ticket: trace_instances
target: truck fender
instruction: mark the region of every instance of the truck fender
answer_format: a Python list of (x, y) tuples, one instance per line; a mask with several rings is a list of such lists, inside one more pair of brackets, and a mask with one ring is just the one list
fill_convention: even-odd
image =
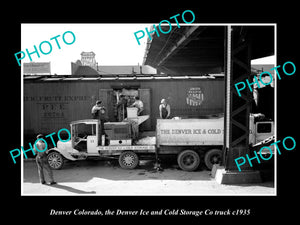
[(67, 159), (72, 161), (76, 161), (77, 159), (73, 157), (68, 153), (64, 151), (62, 151), (59, 149), (55, 147), (50, 149), (49, 149), (48, 153), (53, 152), (51, 151), (56, 151), (60, 153), (61, 155)]

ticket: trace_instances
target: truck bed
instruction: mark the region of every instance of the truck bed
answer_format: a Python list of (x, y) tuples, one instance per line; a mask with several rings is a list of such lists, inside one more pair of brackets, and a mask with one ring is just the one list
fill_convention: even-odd
[(224, 127), (224, 117), (219, 118), (197, 119), (157, 119), (157, 146), (188, 146), (211, 145), (223, 145)]

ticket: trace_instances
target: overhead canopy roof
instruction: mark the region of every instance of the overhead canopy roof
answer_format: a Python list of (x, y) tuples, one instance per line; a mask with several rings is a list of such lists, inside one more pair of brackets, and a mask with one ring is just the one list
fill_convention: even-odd
[[(224, 71), (224, 46), (225, 40), (224, 36), (225, 32), (225, 26), (214, 26), (180, 26), (180, 28), (173, 26), (171, 32), (167, 34), (160, 33), (159, 38), (154, 31), (152, 35), (152, 40), (148, 39), (144, 59), (144, 64), (149, 65), (167, 74), (176, 75), (198, 75), (210, 73), (220, 73)], [(242, 31), (246, 38), (251, 41), (251, 59), (259, 58), (272, 55), (274, 54), (274, 26), (270, 25), (271, 26), (243, 26)], [(161, 28), (165, 31), (169, 31), (169, 26), (163, 27)]]
[(25, 82), (50, 82), (55, 81), (64, 82), (75, 81), (73, 82), (80, 81), (117, 81), (117, 80), (121, 81), (148, 80), (158, 81), (163, 80), (185, 80), (208, 79), (223, 79), (223, 74), (207, 74), (203, 76), (200, 75), (196, 76), (190, 76), (184, 75), (180, 76), (176, 75), (176, 76), (167, 75), (163, 74), (164, 75), (159, 75), (155, 74), (151, 75), (139, 74), (141, 75), (120, 75), (98, 76), (93, 76), (89, 75), (85, 76), (69, 75), (58, 75), (60, 76), (54, 75), (55, 76), (48, 75), (42, 76), (44, 75), (38, 75), (24, 76), (24, 78), (23, 78)]

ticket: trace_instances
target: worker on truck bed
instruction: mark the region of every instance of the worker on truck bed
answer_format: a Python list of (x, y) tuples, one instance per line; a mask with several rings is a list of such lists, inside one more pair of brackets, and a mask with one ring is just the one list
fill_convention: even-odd
[(139, 109), (138, 110), (137, 114), (138, 116), (142, 114), (140, 113), (144, 110), (144, 106), (143, 103), (138, 96), (135, 97), (135, 101), (131, 106), (131, 107), (135, 107)]
[(170, 105), (168, 104), (167, 103), (165, 99), (162, 99), (161, 102), (160, 106), (159, 104), (159, 108), (160, 118), (162, 119), (166, 119), (170, 118), (171, 108), (170, 110)]
[(122, 94), (120, 96), (119, 102), (117, 104), (117, 121), (121, 122), (122, 121), (127, 117), (127, 109), (126, 111), (127, 105), (127, 101), (126, 97)]
[(102, 135), (106, 135), (105, 132), (104, 127), (104, 123), (109, 121), (108, 118), (107, 119), (105, 112), (106, 114), (106, 110), (105, 107), (101, 107), (101, 109), (99, 111), (99, 117), (98, 117), (100, 121), (100, 133), (99, 131), (100, 136), (99, 141), (102, 139)]
[(99, 119), (99, 111), (102, 107), (101, 105), (102, 101), (98, 100), (96, 101), (96, 105), (93, 106), (91, 112), (93, 120), (94, 119)]

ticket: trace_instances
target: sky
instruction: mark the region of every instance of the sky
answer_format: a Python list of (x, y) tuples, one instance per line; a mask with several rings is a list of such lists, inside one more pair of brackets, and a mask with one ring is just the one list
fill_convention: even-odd
[[(21, 24), (21, 51), (25, 51), (27, 48), (29, 52), (34, 52), (34, 44), (39, 49), (40, 42), (49, 41), (52, 46), (52, 52), (46, 56), (40, 53), (40, 57), (39, 59), (36, 53), (31, 55), (33, 62), (51, 62), (51, 74), (56, 74), (60, 75), (67, 74), (71, 74), (71, 62), (75, 62), (81, 58), (81, 52), (85, 51), (86, 52), (92, 51), (96, 54), (95, 58), (99, 65), (142, 65), (146, 44), (147, 38), (140, 39), (141, 44), (139, 46), (134, 35), (138, 30), (145, 30), (145, 27), (150, 27), (150, 24)], [(67, 31), (72, 31), (76, 38), (75, 42), (70, 45), (66, 45), (62, 39), (62, 35)], [(61, 35), (57, 39), (61, 48), (59, 50), (55, 41), (49, 39), (58, 35)], [(66, 34), (66, 41), (71, 43), (72, 39), (71, 34)], [(47, 44), (43, 44), (42, 49), (46, 52), (50, 50)], [(21, 62), (30, 62), (28, 55)]]
[(273, 54), (273, 56), (270, 56), (257, 59), (253, 60), (251, 60), (251, 64), (271, 64), (275, 65), (276, 63), (276, 58)]
[[(86, 52), (92, 51), (96, 54), (95, 58), (99, 66), (104, 65), (142, 65), (146, 45), (147, 37), (140, 39), (141, 44), (139, 46), (133, 33), (141, 30), (145, 30), (146, 26), (149, 29), (152, 24), (68, 24), (21, 24), (21, 51), (25, 51), (27, 48), (29, 52), (34, 52), (34, 44), (39, 49), (40, 42), (49, 41), (52, 46), (52, 52), (46, 56), (40, 53), (40, 57), (39, 59), (36, 53), (31, 55), (33, 62), (51, 62), (51, 74), (66, 75), (71, 74), (71, 62), (75, 62), (81, 58), (81, 52), (85, 51)], [(75, 42), (70, 45), (66, 45), (61, 38), (66, 31), (72, 31), (76, 38)], [(274, 56), (253, 60), (251, 64), (274, 64), (275, 60)], [(58, 35), (61, 35), (57, 39), (61, 48), (59, 50), (55, 41), (49, 39)], [(66, 41), (71, 42), (72, 40), (71, 33), (66, 36)], [(49, 49), (47, 44), (43, 44), (43, 49), (46, 53)], [(28, 55), (21, 62), (30, 62)]]

